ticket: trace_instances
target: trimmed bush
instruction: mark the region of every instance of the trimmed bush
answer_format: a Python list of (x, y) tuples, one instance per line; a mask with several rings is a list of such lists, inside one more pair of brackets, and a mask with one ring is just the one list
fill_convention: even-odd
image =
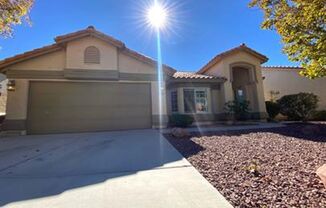
[(311, 93), (300, 93), (296, 94), (288, 95), (284, 96), (278, 100), (278, 104), (280, 105), (280, 112), (291, 120), (297, 120), (306, 121), (310, 118), (317, 108), (318, 98), (317, 96)]
[(278, 103), (271, 101), (267, 101), (265, 102), (266, 106), (266, 109), (268, 114), (271, 119), (274, 119), (280, 112), (280, 105)]
[(172, 127), (179, 127), (183, 128), (188, 127), (194, 122), (194, 118), (190, 115), (178, 114), (174, 114), (169, 117), (169, 125)]
[(311, 120), (316, 121), (326, 121), (326, 110), (320, 110), (322, 111), (317, 111), (313, 113)]
[(233, 115), (236, 120), (248, 120), (250, 116), (249, 113), (249, 106), (250, 102), (245, 100), (243, 101), (233, 100), (235, 101), (230, 101), (226, 103), (225, 104), (225, 109), (229, 115)]

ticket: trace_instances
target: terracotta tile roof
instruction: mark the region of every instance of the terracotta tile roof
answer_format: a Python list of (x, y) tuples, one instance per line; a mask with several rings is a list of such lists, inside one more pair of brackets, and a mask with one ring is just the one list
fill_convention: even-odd
[(226, 78), (213, 76), (207, 75), (198, 74), (191, 72), (182, 72), (178, 71), (173, 74), (173, 78), (178, 79), (205, 79), (209, 80), (216, 79), (223, 79), (223, 80)]
[(303, 70), (304, 68), (297, 66), (262, 66), (262, 70)]
[(203, 67), (196, 73), (201, 74), (205, 73), (209, 68), (210, 68), (220, 61), (225, 57), (231, 55), (240, 51), (244, 51), (256, 57), (261, 60), (261, 63), (264, 63), (268, 61), (268, 58), (265, 56), (248, 47), (244, 44), (241, 44), (241, 45), (237, 47), (224, 52), (219, 54), (216, 56), (207, 64)]
[(82, 30), (71, 33), (64, 35), (58, 36), (54, 39), (56, 43), (63, 43), (67, 42), (84, 37), (91, 36), (96, 37), (112, 44), (119, 48), (121, 48), (125, 47), (125, 44), (121, 41), (116, 39), (111, 36), (105, 34), (96, 30), (94, 26), (88, 26), (87, 28)]

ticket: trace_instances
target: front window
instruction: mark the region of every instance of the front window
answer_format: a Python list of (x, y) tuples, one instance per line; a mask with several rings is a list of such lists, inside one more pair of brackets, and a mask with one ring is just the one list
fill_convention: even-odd
[(202, 90), (200, 91), (196, 91), (196, 109), (197, 113), (200, 112), (206, 112), (208, 111), (207, 100), (207, 95), (206, 90)]
[(178, 112), (178, 100), (177, 91), (172, 91), (171, 94), (171, 108), (172, 112)]
[(184, 89), (184, 109), (186, 113), (201, 113), (208, 112), (207, 90), (191, 89)]

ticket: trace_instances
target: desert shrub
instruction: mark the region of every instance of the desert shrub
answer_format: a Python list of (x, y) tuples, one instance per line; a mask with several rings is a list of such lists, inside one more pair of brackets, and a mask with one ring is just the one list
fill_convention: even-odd
[(267, 101), (265, 102), (266, 106), (266, 109), (268, 114), (271, 119), (274, 119), (280, 112), (280, 105), (278, 103), (271, 101)]
[(280, 112), (291, 120), (298, 120), (305, 121), (309, 118), (310, 118), (313, 113), (316, 109), (318, 105), (318, 97), (315, 95), (311, 93), (300, 93), (296, 94), (288, 95), (284, 96), (278, 100), (278, 104), (280, 105)]
[(172, 127), (179, 127), (183, 128), (188, 127), (194, 122), (194, 118), (190, 115), (176, 114), (174, 114), (169, 117), (169, 125)]
[(326, 110), (323, 110), (319, 111), (315, 111), (312, 116), (311, 119), (311, 120), (316, 121), (326, 121)]
[(234, 101), (230, 101), (226, 103), (225, 104), (225, 109), (229, 115), (233, 115), (236, 120), (245, 120), (249, 118), (250, 117), (249, 114), (249, 101), (243, 100), (245, 101), (241, 101), (235, 100)]

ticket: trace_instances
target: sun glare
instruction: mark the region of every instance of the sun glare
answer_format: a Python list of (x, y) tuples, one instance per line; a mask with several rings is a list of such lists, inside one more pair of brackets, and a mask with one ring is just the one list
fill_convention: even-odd
[(147, 14), (147, 20), (149, 24), (157, 29), (164, 28), (167, 22), (168, 14), (167, 9), (166, 9), (161, 5), (158, 3), (156, 3), (148, 9)]

